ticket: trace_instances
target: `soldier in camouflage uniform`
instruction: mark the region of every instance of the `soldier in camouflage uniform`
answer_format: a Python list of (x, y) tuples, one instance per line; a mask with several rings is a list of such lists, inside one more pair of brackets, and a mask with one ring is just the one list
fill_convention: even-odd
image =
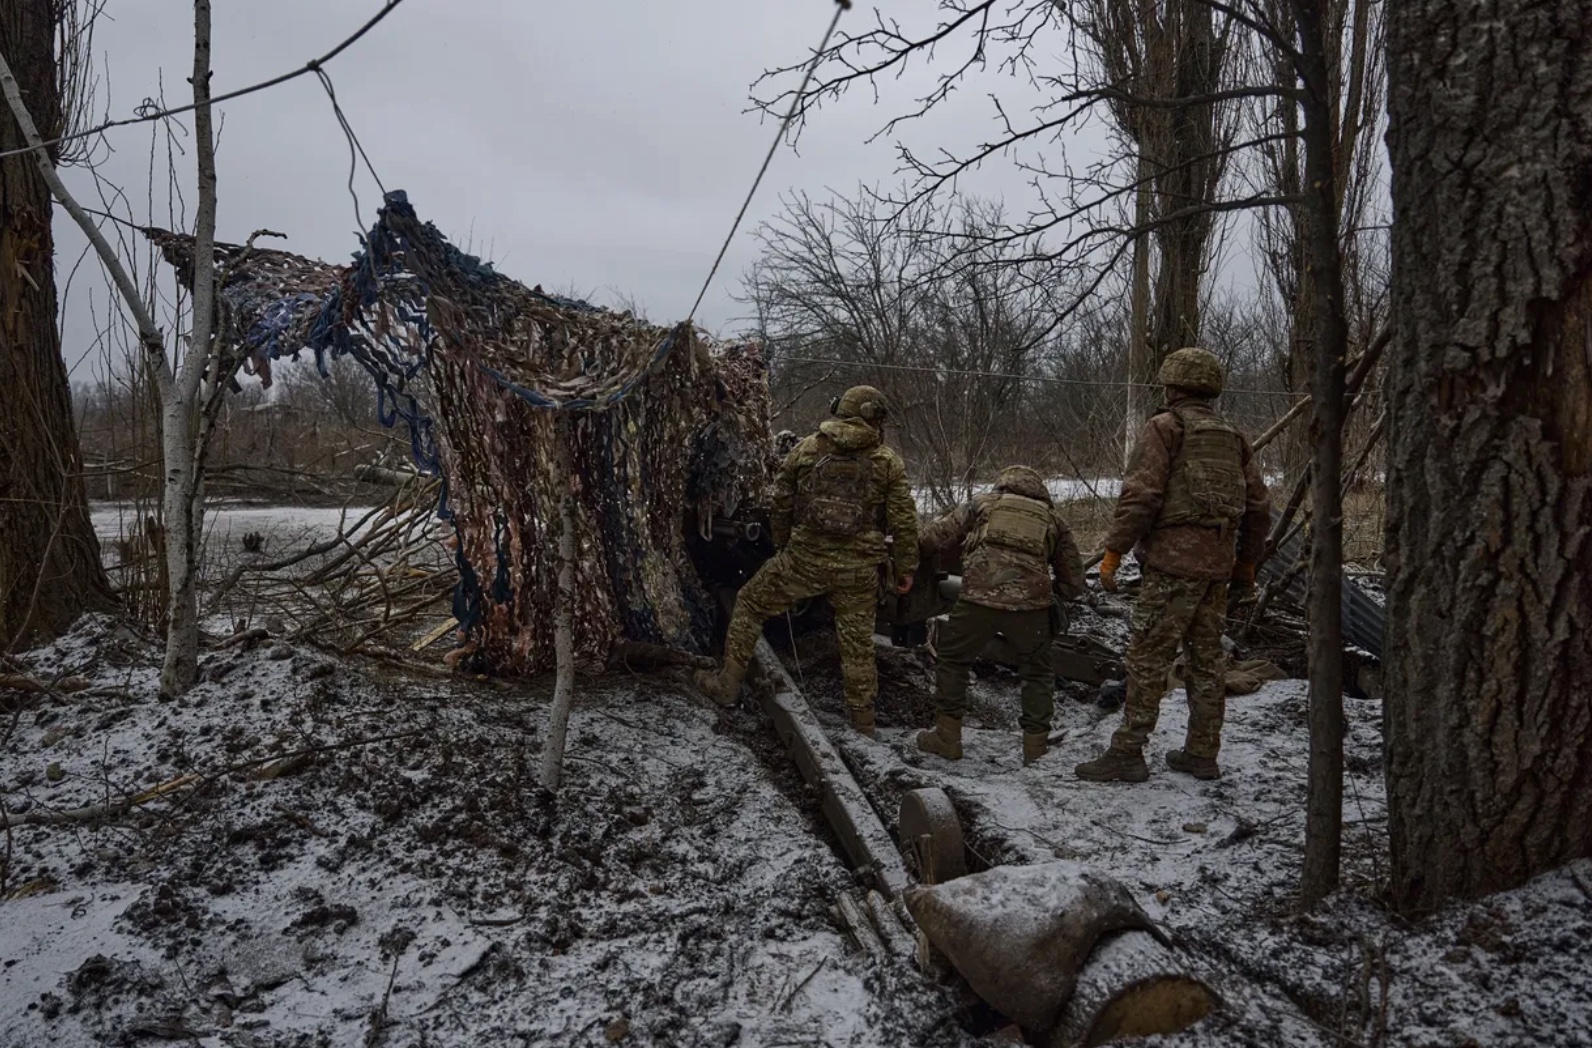
[(917, 736), (919, 749), (953, 760), (962, 758), (961, 734), (969, 676), (973, 662), (996, 633), (1005, 635), (1019, 654), (1023, 763), (1031, 763), (1046, 754), (1053, 713), (1055, 676), (1050, 645), (1061, 627), (1058, 601), (1068, 601), (1084, 593), (1083, 565), (1071, 531), (1054, 505), (1040, 474), (1020, 464), (1003, 469), (992, 492), (979, 496), (932, 522), (919, 541), (924, 552), (940, 552), (959, 546), (963, 549), (962, 589), (948, 623), (937, 639), (936, 727)]
[(918, 554), (917, 510), (900, 455), (882, 444), (882, 427), (889, 413), (883, 393), (870, 386), (850, 388), (830, 406), (833, 416), (791, 450), (778, 474), (771, 518), (772, 537), (779, 551), (740, 589), (726, 640), (723, 667), (718, 673), (698, 673), (697, 685), (720, 705), (733, 705), (764, 622), (805, 598), (827, 594), (835, 615), (845, 693), (855, 729), (872, 737), (877, 683), (873, 639), (881, 566), (892, 562), (890, 578), (898, 594), (910, 591)]
[(1103, 587), (1114, 592), (1117, 567), (1126, 551), (1135, 550), (1143, 572), (1126, 659), (1128, 682), (1123, 721), (1104, 756), (1076, 767), (1078, 777), (1093, 781), (1143, 781), (1149, 777), (1142, 750), (1156, 723), (1171, 666), (1181, 643), (1188, 655), (1189, 727), (1183, 748), (1166, 754), (1169, 767), (1205, 780), (1220, 777), (1217, 758), (1225, 709), (1223, 625), (1230, 583), (1252, 587), (1269, 521), (1269, 498), (1248, 440), (1227, 422), (1209, 403), (1222, 392), (1223, 370), (1214, 356), (1199, 348), (1183, 348), (1167, 356), (1158, 379), (1166, 387), (1167, 405), (1145, 423), (1130, 459), (1100, 570)]

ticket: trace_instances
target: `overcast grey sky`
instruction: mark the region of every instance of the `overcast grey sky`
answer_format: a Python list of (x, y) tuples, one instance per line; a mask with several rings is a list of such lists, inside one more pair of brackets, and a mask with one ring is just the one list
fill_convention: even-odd
[[(658, 323), (684, 318), (772, 137), (773, 124), (748, 110), (748, 87), (764, 68), (798, 62), (815, 46), (833, 10), (829, 0), (585, 0), (561, 3), (520, 0), (409, 0), (328, 67), (343, 107), (387, 187), (407, 190), (420, 215), (524, 283), (586, 293), (602, 303), (630, 295)], [(225, 104), (219, 152), (219, 237), (237, 242), (261, 226), (285, 232), (288, 250), (343, 262), (357, 246), (355, 231), (372, 220), (379, 192), (361, 171), (359, 221), (346, 188), (349, 149), (318, 81), (310, 76)], [(749, 231), (778, 210), (781, 191), (854, 191), (859, 182), (890, 184), (898, 180), (893, 141), (865, 141), (928, 82), (921, 68), (884, 87), (881, 104), (859, 91), (815, 115), (795, 152), (782, 148), (698, 317), (705, 327), (729, 332), (744, 311), (731, 299), (754, 253)], [(222, 0), (214, 9), (214, 89), (217, 94), (304, 65), (378, 11), (380, 0)], [(164, 81), (168, 102), (189, 102), (193, 11), (190, 0), (110, 0), (95, 40), (106, 72), (99, 89), (113, 116), (126, 116)], [(976, 143), (995, 131), (987, 90), (998, 87), (1006, 100), (1027, 98), (1023, 86), (992, 74), (904, 133), (917, 145)], [(148, 209), (150, 125), (109, 132), (112, 154), (100, 172), (127, 192), (141, 221)], [(882, 0), (847, 13), (846, 24), (858, 30), (873, 18), (874, 5), (910, 27), (933, 27), (938, 12), (928, 0)], [(92, 335), (86, 296), (99, 277), (86, 271), (74, 281), (66, 325), (68, 360), (80, 357)], [(1021, 173), (999, 161), (965, 186), (1016, 204), (1028, 196)], [(58, 265), (63, 282), (85, 241), (62, 216)], [(156, 223), (164, 224), (165, 162), (158, 161)], [(85, 173), (72, 172), (73, 187), (92, 196)], [(192, 204), (191, 156), (184, 161), (183, 182)]]

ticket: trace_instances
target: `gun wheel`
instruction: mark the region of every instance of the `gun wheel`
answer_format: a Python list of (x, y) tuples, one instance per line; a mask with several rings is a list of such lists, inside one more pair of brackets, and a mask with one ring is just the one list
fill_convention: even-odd
[(898, 831), (903, 847), (915, 862), (921, 879), (926, 884), (939, 884), (963, 876), (968, 872), (962, 828), (948, 795), (942, 789), (929, 787), (909, 791), (903, 796), (898, 821)]

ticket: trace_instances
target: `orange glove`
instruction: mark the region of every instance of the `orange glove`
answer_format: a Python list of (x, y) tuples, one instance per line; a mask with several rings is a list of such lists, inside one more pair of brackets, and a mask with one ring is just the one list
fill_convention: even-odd
[(1122, 554), (1108, 549), (1103, 555), (1099, 570), (1102, 587), (1108, 592), (1117, 592), (1116, 574), (1121, 562)]
[(908, 573), (900, 578), (897, 582), (895, 589), (896, 594), (901, 595), (906, 595), (912, 590), (914, 583), (914, 574)]
[(1240, 562), (1235, 564), (1230, 579), (1244, 588), (1254, 587), (1256, 577), (1256, 565), (1249, 563)]

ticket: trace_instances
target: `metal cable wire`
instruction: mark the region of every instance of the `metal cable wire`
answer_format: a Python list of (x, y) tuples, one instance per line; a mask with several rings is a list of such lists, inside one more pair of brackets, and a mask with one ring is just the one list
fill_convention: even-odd
[[(404, 0), (387, 0), (387, 4), (351, 35), (325, 54), (306, 63), (303, 67), (258, 83), (216, 96), (208, 102), (212, 106), (276, 86), (311, 72), (316, 72), (365, 35), (401, 4)], [(147, 99), (136, 111), (136, 116), (106, 122), (89, 129), (68, 134), (41, 143), (37, 146), (27, 146), (0, 153), (0, 158), (29, 153), (65, 142), (92, 136), (114, 128), (159, 120), (197, 109), (197, 103), (166, 109), (155, 109)]]
[[(1005, 379), (1061, 385), (1119, 388), (1125, 385), (1153, 389), (1161, 388), (1159, 383), (1127, 383), (1105, 380), (1071, 379), (1048, 376), (977, 370), (891, 364), (823, 358), (784, 356), (785, 361), (877, 370)], [(1308, 398), (1308, 393), (1283, 390), (1237, 387), (1224, 387), (1225, 392)]]
[(350, 169), (347, 186), (353, 201), (356, 217), (356, 229), (362, 228), (364, 220), (357, 192), (354, 185), (359, 160), (363, 160), (367, 169), (385, 200), (386, 192), (385, 186), (339, 103), (329, 74), (323, 69), (316, 69), (316, 74), (328, 96), (337, 120), (347, 139), (350, 150)]
[(802, 83), (793, 96), (791, 107), (782, 120), (761, 166), (721, 247), (685, 322), (690, 324), (710, 287), (757, 191), (788, 128), (801, 104), (802, 97), (844, 12), (850, 9), (851, 0), (836, 0), (836, 11), (806, 70)]

